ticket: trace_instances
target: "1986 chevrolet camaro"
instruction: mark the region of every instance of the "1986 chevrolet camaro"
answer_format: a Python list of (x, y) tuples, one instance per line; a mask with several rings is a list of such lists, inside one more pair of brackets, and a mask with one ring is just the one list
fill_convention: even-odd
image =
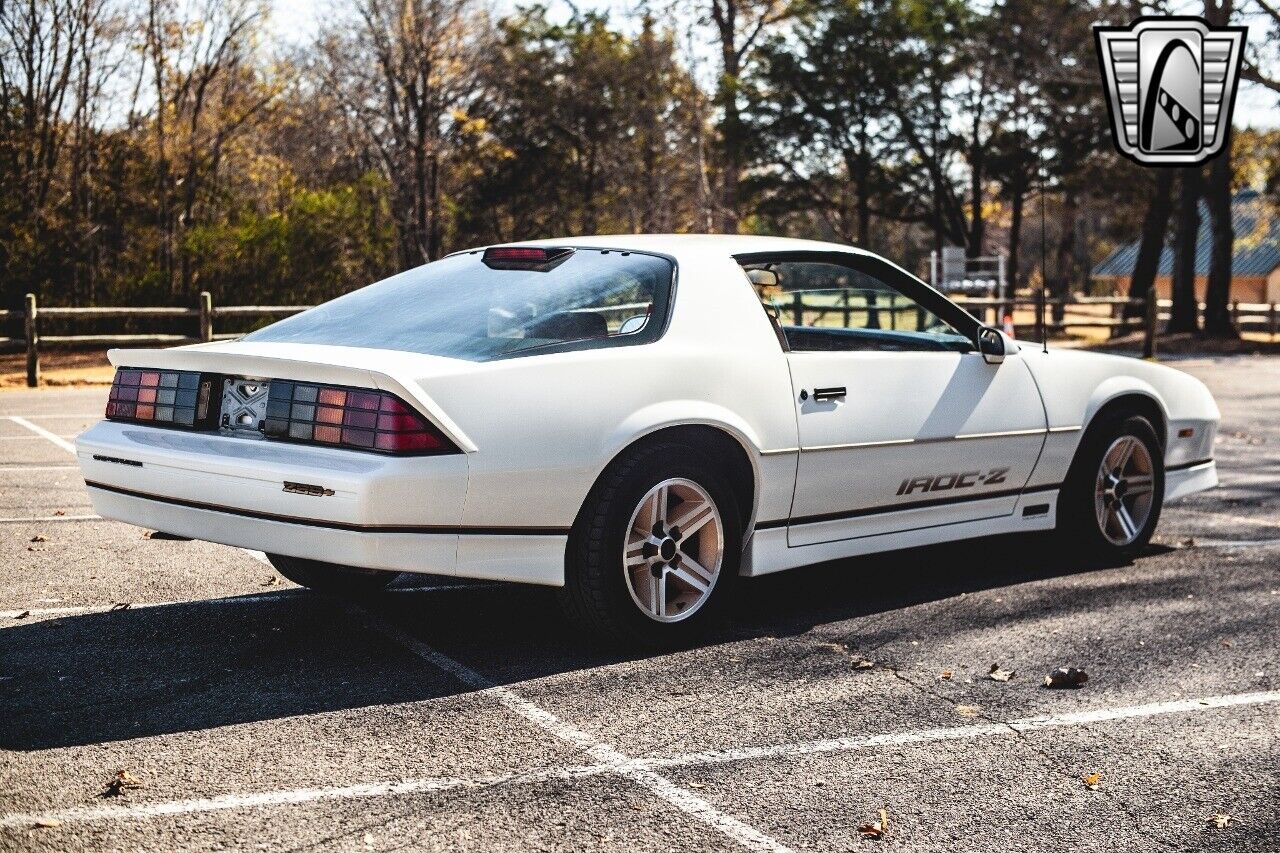
[(612, 236), (540, 241), (461, 252), (358, 290), (233, 341), (159, 350), (112, 350), (115, 378), (104, 420), (77, 438), (77, 454), (96, 510), (100, 515), (178, 535), (265, 551), (282, 574), (313, 589), (352, 594), (380, 589), (401, 571), (554, 585), (571, 620), (597, 633), (643, 643), (678, 639), (707, 622), (739, 575), (753, 576), (836, 558), (1007, 532), (1058, 530), (1072, 547), (1104, 559), (1131, 556), (1150, 539), (1164, 501), (1216, 485), (1213, 443), (1219, 412), (1206, 387), (1185, 373), (1139, 360), (1025, 346), (988, 327), (901, 267), (843, 245), (753, 236)]

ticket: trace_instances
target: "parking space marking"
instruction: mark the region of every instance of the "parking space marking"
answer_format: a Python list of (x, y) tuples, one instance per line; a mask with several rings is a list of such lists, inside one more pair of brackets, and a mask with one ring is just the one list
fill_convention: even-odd
[(37, 472), (69, 470), (79, 470), (79, 465), (66, 465), (14, 466), (8, 466), (0, 465), (0, 473), (9, 472), (22, 472), (26, 473)]
[[(317, 801), (368, 798), (512, 784), (534, 784), (552, 781), (568, 781), (608, 774), (626, 775), (638, 771), (652, 772), (658, 768), (701, 766), (758, 759), (798, 757), (812, 754), (972, 739), (1182, 713), (1280, 703), (1280, 690), (1176, 700), (1011, 720), (1007, 722), (762, 747), (695, 753), (656, 759), (627, 759), (605, 746), (605, 755), (593, 755), (598, 763), (544, 768), (518, 773), (464, 777), (437, 777), (365, 783), (349, 786), (266, 791), (250, 794), (233, 794), (209, 798), (71, 808), (66, 810), (0, 816), (0, 828), (24, 828), (34, 826), (37, 820), (57, 819), (65, 823), (105, 820), (139, 820), (162, 816), (305, 803)], [(491, 686), (482, 689), (487, 695), (511, 694), (523, 710), (534, 709), (539, 719), (548, 718), (578, 745), (602, 746), (590, 737), (502, 687)], [(460, 678), (464, 672), (487, 684), (483, 677), (428, 647), (422, 647), (422, 657)], [(783, 850), (782, 845), (757, 847), (752, 849)]]
[(0, 524), (42, 523), (61, 522), (70, 522), (104, 520), (101, 516), (95, 515), (63, 515), (61, 516), (23, 517), (12, 517), (0, 518)]
[(1082, 726), (1100, 723), (1214, 709), (1280, 703), (1280, 690), (1176, 700), (1019, 719), (987, 724), (896, 733), (857, 738), (838, 738), (795, 743), (695, 753), (669, 757), (637, 760), (640, 765), (659, 769), (684, 766), (726, 763), (767, 758), (790, 757), (874, 748), (1014, 735), (1049, 729)]
[(465, 685), (495, 699), (509, 710), (559, 739), (580, 749), (609, 770), (643, 787), (671, 805), (736, 841), (749, 850), (789, 853), (789, 848), (764, 833), (717, 809), (707, 801), (649, 768), (641, 766), (634, 760), (518, 694), (510, 688), (496, 685), (480, 674), (402, 631), (368, 610), (349, 604), (348, 611), (363, 619), (372, 630), (450, 675)]
[(516, 774), (470, 777), (439, 777), (368, 783), (339, 787), (268, 791), (252, 794), (234, 794), (202, 799), (165, 801), (147, 804), (94, 806), (37, 814), (19, 814), (0, 816), (0, 828), (19, 828), (31, 826), (39, 819), (56, 819), (65, 823), (105, 820), (134, 820), (173, 815), (219, 811), (232, 809), (301, 804), (324, 800), (339, 800), (438, 792), (461, 788), (477, 789), (512, 783), (534, 784), (543, 782), (572, 780), (605, 773), (611, 769), (603, 765), (588, 765), (580, 767), (552, 768)]
[(35, 424), (23, 417), (11, 415), (7, 416), (10, 421), (31, 431), (38, 436), (46, 439), (62, 449), (74, 455), (75, 447), (63, 437)]

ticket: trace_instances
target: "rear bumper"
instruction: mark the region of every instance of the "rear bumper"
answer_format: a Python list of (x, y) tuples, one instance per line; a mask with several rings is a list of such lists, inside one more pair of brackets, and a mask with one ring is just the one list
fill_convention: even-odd
[[(467, 488), (467, 458), (463, 454), (429, 457), (396, 457), (104, 422), (89, 429), (77, 439), (77, 454), (96, 513), (103, 517), (187, 537), (261, 551), (367, 568), (555, 585), (562, 585), (567, 530), (524, 528), (465, 528), (460, 525)], [(318, 495), (285, 491), (286, 482), (320, 488)]]

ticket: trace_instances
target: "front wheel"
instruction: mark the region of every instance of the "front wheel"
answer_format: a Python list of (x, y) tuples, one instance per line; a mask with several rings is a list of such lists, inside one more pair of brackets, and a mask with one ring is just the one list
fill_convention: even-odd
[(611, 467), (592, 491), (573, 531), (566, 560), (566, 582), (559, 595), (563, 610), (575, 625), (595, 635), (624, 644), (657, 647), (687, 642), (711, 624), (738, 572), (742, 541), (741, 517), (733, 493), (723, 476), (708, 462), (708, 456), (687, 445), (665, 442), (635, 450)]
[(369, 595), (385, 589), (400, 573), (351, 567), (277, 554), (267, 554), (268, 559), (276, 570), (288, 580), (318, 592), (347, 596)]
[(1088, 434), (1063, 490), (1059, 510), (1060, 524), (1071, 545), (1094, 557), (1127, 559), (1139, 553), (1150, 541), (1160, 516), (1164, 492), (1164, 465), (1159, 442), (1149, 421), (1139, 415), (1110, 420)]

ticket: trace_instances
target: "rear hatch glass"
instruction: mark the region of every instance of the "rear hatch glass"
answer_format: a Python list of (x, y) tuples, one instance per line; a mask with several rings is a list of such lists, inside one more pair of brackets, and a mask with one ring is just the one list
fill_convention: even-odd
[(674, 264), (663, 256), (618, 250), (576, 249), (534, 269), (488, 262), (481, 251), (453, 255), (358, 290), (245, 336), (245, 341), (317, 344), (385, 349), (479, 361), (549, 352), (646, 343), (658, 339), (665, 327), (672, 296)]

